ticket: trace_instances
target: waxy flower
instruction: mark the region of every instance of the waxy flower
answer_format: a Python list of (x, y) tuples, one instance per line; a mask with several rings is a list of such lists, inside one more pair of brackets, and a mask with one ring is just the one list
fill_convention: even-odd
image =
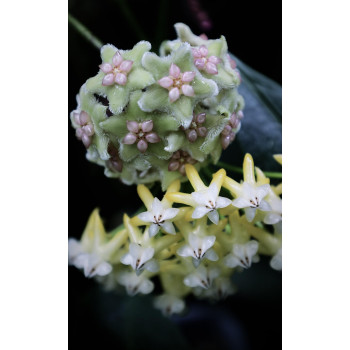
[(216, 301), (225, 299), (226, 298), (230, 295), (234, 294), (236, 292), (236, 288), (235, 287), (232, 283), (230, 278), (228, 277), (219, 277), (214, 280), (214, 281), (211, 287), (207, 289), (199, 288), (199, 287), (194, 289), (194, 294), (200, 298), (211, 299)]
[(169, 172), (170, 171), (179, 171), (184, 177), (186, 173), (185, 170), (185, 165), (187, 164), (191, 164), (193, 165), (197, 163), (195, 159), (190, 156), (188, 152), (181, 150), (179, 150), (174, 153), (170, 159), (168, 167)]
[(159, 268), (157, 261), (154, 259), (152, 259), (154, 254), (154, 248), (150, 247), (143, 247), (136, 243), (130, 243), (129, 248), (129, 252), (124, 255), (120, 260), (124, 265), (130, 265), (136, 272), (138, 276), (145, 269), (152, 272), (158, 272)]
[(198, 137), (204, 137), (206, 136), (208, 132), (207, 128), (202, 125), (205, 123), (206, 119), (206, 113), (201, 113), (197, 114), (193, 113), (193, 118), (191, 123), (188, 129), (182, 129), (186, 131), (185, 132), (187, 139), (192, 143), (196, 141)]
[(132, 69), (133, 61), (129, 60), (124, 60), (120, 52), (118, 50), (114, 55), (111, 63), (104, 62), (99, 66), (102, 72), (106, 74), (102, 81), (102, 85), (106, 86), (115, 84), (121, 85), (125, 85), (127, 82), (127, 76), (131, 69)]
[(141, 153), (145, 153), (148, 147), (148, 143), (156, 143), (160, 142), (160, 138), (153, 130), (153, 120), (148, 120), (140, 123), (136, 121), (127, 121), (127, 128), (130, 132), (123, 138), (122, 143), (127, 144), (132, 144), (136, 143), (138, 149)]
[(252, 222), (256, 214), (256, 210), (265, 211), (271, 211), (271, 207), (264, 199), (270, 191), (270, 185), (266, 183), (262, 185), (258, 185), (255, 179), (254, 168), (254, 162), (252, 157), (250, 154), (246, 154), (244, 159), (243, 166), (243, 170), (244, 180), (243, 184), (240, 184), (228, 177), (226, 177), (223, 186), (231, 191), (231, 193), (237, 198), (233, 200), (232, 205), (238, 208), (244, 208), (246, 216), (248, 222)]
[(154, 286), (153, 282), (143, 275), (138, 275), (133, 272), (126, 272), (124, 271), (117, 276), (117, 281), (126, 288), (128, 295), (133, 296), (139, 293), (144, 294), (148, 294), (152, 292), (154, 288)]
[(254, 258), (257, 253), (259, 247), (259, 243), (253, 240), (244, 244), (240, 244), (236, 243), (233, 247), (233, 253), (228, 254), (224, 259), (224, 264), (229, 267), (234, 268), (239, 266), (245, 269), (249, 268), (253, 262), (257, 262)]
[(271, 209), (271, 211), (267, 213), (266, 214), (263, 220), (264, 223), (267, 224), (274, 225), (282, 221), (282, 199), (278, 196), (271, 190), (270, 190), (268, 195), (266, 198), (266, 202), (270, 205)]
[(158, 80), (158, 84), (164, 88), (169, 90), (169, 99), (171, 103), (179, 99), (180, 95), (182, 94), (186, 96), (192, 97), (195, 93), (192, 86), (190, 84), (193, 80), (196, 74), (194, 71), (187, 71), (182, 74), (180, 68), (176, 64), (172, 63), (169, 70), (169, 75), (162, 78)]
[(170, 316), (174, 314), (179, 314), (183, 311), (185, 307), (185, 303), (182, 299), (170, 294), (162, 294), (162, 295), (155, 297), (154, 302), (154, 304), (153, 302), (155, 308), (160, 310), (164, 316)]
[(99, 66), (100, 70), (98, 74), (94, 77), (89, 79), (86, 83), (87, 90), (91, 93), (105, 97), (108, 104), (108, 109), (114, 114), (120, 114), (128, 103), (130, 92), (137, 90), (143, 89), (155, 82), (152, 75), (141, 66), (141, 60), (144, 53), (150, 50), (151, 46), (149, 42), (141, 41), (134, 46), (131, 50), (120, 50), (110, 44), (104, 45), (101, 49), (102, 64)]
[(80, 126), (76, 129), (76, 135), (78, 139), (82, 141), (85, 147), (88, 148), (91, 144), (92, 137), (94, 134), (94, 127), (91, 120), (90, 116), (84, 111), (74, 111), (73, 114), (76, 124)]
[(73, 238), (69, 239), (68, 249), (69, 257), (69, 264), (81, 269), (83, 269), (85, 277), (104, 276), (108, 275), (112, 271), (112, 267), (110, 260), (114, 252), (120, 248), (125, 242), (127, 238), (127, 231), (123, 230), (114, 235), (113, 237), (108, 239), (98, 212), (98, 210), (94, 210), (90, 217), (80, 242)]
[(204, 78), (194, 65), (191, 48), (188, 43), (181, 43), (171, 55), (164, 57), (160, 57), (153, 53), (145, 53), (142, 59), (142, 63), (143, 67), (153, 74), (154, 79), (158, 82), (147, 88), (138, 102), (141, 109), (146, 112), (158, 111), (165, 112), (172, 115), (183, 127), (187, 128), (190, 124), (192, 120), (194, 108), (198, 102), (218, 94), (218, 86), (213, 80)]
[(269, 192), (270, 187), (271, 186), (267, 184), (259, 186), (254, 186), (247, 182), (243, 182), (242, 188), (242, 192), (240, 196), (233, 200), (232, 205), (238, 208), (244, 208), (247, 219), (250, 223), (254, 218), (257, 210), (266, 211), (271, 211), (271, 206), (262, 198), (265, 198)]
[(203, 218), (206, 214), (210, 220), (215, 224), (218, 224), (219, 220), (219, 215), (216, 209), (228, 207), (232, 202), (227, 198), (219, 196), (221, 186), (226, 176), (226, 173), (224, 169), (219, 170), (216, 174), (213, 175), (213, 179), (208, 188), (200, 178), (196, 169), (191, 164), (185, 165), (186, 174), (193, 187), (196, 191), (189, 194), (176, 192), (167, 194), (166, 197), (174, 202), (186, 204), (195, 207), (191, 217), (194, 219)]
[[(162, 44), (161, 52), (174, 50), (179, 39), (183, 42), (188, 42), (192, 47), (194, 62), (197, 68), (201, 71), (203, 75), (210, 77), (217, 83), (219, 87), (228, 88), (239, 85), (239, 78), (236, 70), (231, 67), (228, 55), (228, 49), (226, 40), (222, 35), (220, 39), (205, 39), (192, 33), (191, 29), (186, 25), (182, 23), (178, 23), (174, 25), (178, 36), (178, 39), (172, 42), (168, 41)], [(166, 47), (169, 50), (165, 50)]]
[(195, 267), (198, 267), (202, 259), (206, 258), (211, 261), (218, 261), (218, 256), (214, 250), (209, 248), (212, 248), (215, 242), (216, 236), (206, 236), (202, 237), (196, 234), (190, 233), (189, 235), (188, 244), (184, 245), (177, 250), (177, 254), (183, 257), (192, 257), (192, 260)]
[[(172, 222), (176, 217), (180, 210), (176, 208), (171, 208), (172, 202), (168, 200), (164, 197), (161, 201), (156, 197), (155, 199), (147, 187), (143, 185), (138, 185), (137, 190), (140, 197), (148, 211), (138, 214), (137, 217), (132, 219), (132, 223), (136, 225), (142, 225), (151, 223), (150, 227), (148, 232), (150, 237), (154, 237), (158, 232), (160, 228), (167, 233), (174, 235), (176, 234), (175, 229)], [(174, 181), (168, 188), (167, 192), (177, 191), (180, 187), (180, 181)]]
[(194, 272), (185, 277), (184, 282), (185, 285), (192, 288), (196, 287), (200, 287), (206, 289), (210, 288), (214, 280), (218, 277), (220, 273), (220, 268), (210, 267), (207, 268), (203, 266), (199, 266)]
[(175, 218), (179, 211), (179, 209), (175, 208), (169, 208), (166, 204), (161, 202), (158, 198), (154, 198), (151, 207), (150, 211), (145, 212), (138, 214), (138, 218), (147, 223), (151, 223), (149, 231), (150, 238), (151, 237), (155, 236), (158, 232), (161, 227), (165, 232), (171, 234), (176, 234), (175, 229), (173, 225), (170, 220)]
[[(70, 258), (71, 264), (79, 269), (83, 269), (85, 277), (90, 278), (97, 276), (105, 276), (109, 274), (112, 270), (112, 265), (105, 261), (103, 261), (101, 257), (94, 253), (82, 253), (77, 255), (74, 259)], [(73, 243), (73, 239), (69, 239), (69, 250), (75, 249), (71, 246), (78, 244), (78, 240)]]
[(208, 50), (206, 46), (202, 45), (198, 48), (193, 48), (192, 51), (194, 59), (194, 63), (196, 67), (200, 70), (204, 70), (206, 73), (211, 74), (218, 74), (218, 72), (217, 65), (222, 61), (219, 57), (212, 55), (208, 57)]
[(233, 113), (230, 117), (230, 119), (227, 125), (226, 125), (221, 133), (221, 143), (222, 147), (224, 150), (232, 143), (235, 138), (236, 134), (239, 130), (241, 122), (240, 121), (243, 117), (244, 116), (242, 111), (238, 111), (237, 113)]
[(113, 140), (117, 139), (120, 145), (119, 152), (119, 156), (124, 162), (128, 162), (136, 158), (140, 159), (143, 154), (154, 155), (161, 159), (169, 159), (172, 153), (164, 150), (164, 143), (162, 140), (168, 132), (177, 130), (180, 124), (170, 115), (158, 113), (148, 113), (141, 110), (138, 104), (139, 100), (143, 94), (142, 90), (130, 93), (130, 99), (128, 105), (121, 114), (112, 116), (99, 124), (103, 131)]

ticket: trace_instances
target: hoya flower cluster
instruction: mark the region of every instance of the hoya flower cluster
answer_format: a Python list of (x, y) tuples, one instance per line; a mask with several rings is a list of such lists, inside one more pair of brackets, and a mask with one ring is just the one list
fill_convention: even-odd
[(105, 174), (110, 177), (120, 178), (126, 184), (152, 183), (160, 180), (164, 191), (176, 179), (185, 180), (185, 164), (192, 164), (197, 170), (209, 162), (217, 162), (222, 152), (234, 139), (240, 128), (244, 101), (237, 91), (240, 80), (239, 74), (229, 55), (225, 38), (210, 40), (194, 35), (186, 25), (179, 23), (174, 26), (178, 36), (177, 40), (163, 42), (160, 51), (160, 55), (150, 52), (151, 46), (149, 42), (141, 41), (128, 51), (121, 50), (109, 44), (101, 48), (101, 61), (98, 74), (88, 80), (81, 88), (77, 98), (78, 106), (71, 114), (71, 122), (76, 130), (76, 134), (86, 147), (88, 159), (105, 167)]
[[(69, 239), (69, 263), (84, 271), (85, 277), (94, 277), (109, 290), (125, 290), (129, 295), (148, 294), (154, 290), (156, 284), (160, 284), (163, 293), (154, 297), (154, 306), (167, 315), (184, 312), (185, 304), (185, 297), (192, 293), (199, 298), (205, 298), (215, 300), (222, 299), (236, 291), (231, 278), (234, 273), (238, 273), (250, 268), (253, 263), (258, 261), (261, 254), (271, 256), (270, 264), (272, 269), (282, 270), (282, 212), (281, 185), (275, 186), (270, 185), (270, 181), (259, 168), (255, 167), (251, 156), (246, 154), (243, 165), (243, 181), (239, 183), (227, 176), (223, 168), (214, 174), (208, 187), (202, 181), (195, 167), (190, 164), (185, 164), (185, 172), (193, 188), (191, 193), (180, 192), (181, 180), (176, 180), (169, 186), (163, 198), (154, 198), (149, 189), (143, 184), (137, 186), (137, 191), (146, 208), (144, 212), (130, 218), (125, 213), (123, 226), (109, 233), (105, 232), (98, 210), (93, 211), (80, 241)], [(231, 195), (221, 196), (222, 188), (226, 188)]]

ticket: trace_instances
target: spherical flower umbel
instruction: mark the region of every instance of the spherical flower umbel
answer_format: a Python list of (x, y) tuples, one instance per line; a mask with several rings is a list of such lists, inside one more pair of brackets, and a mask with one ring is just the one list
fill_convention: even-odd
[(115, 84), (121, 85), (125, 85), (127, 82), (127, 76), (131, 69), (132, 69), (133, 61), (129, 60), (124, 60), (119, 51), (117, 51), (113, 57), (111, 63), (104, 62), (99, 66), (102, 72), (106, 74), (102, 81), (102, 85), (107, 86)]
[[(71, 113), (71, 120), (79, 138), (83, 141), (87, 149), (86, 159), (104, 167), (105, 176), (119, 179), (126, 184), (150, 184), (159, 180), (164, 191), (175, 179), (186, 180), (184, 164), (195, 164), (198, 170), (219, 160), (222, 151), (233, 139), (239, 128), (235, 129), (231, 126), (225, 127), (231, 114), (239, 115), (244, 105), (243, 100), (238, 91), (239, 82), (235, 71), (228, 62), (228, 50), (225, 38), (203, 40), (192, 33), (188, 27), (183, 24), (176, 24), (175, 28), (178, 38), (172, 41), (165, 41), (160, 48), (160, 55), (151, 51), (151, 44), (146, 41), (141, 41), (128, 51), (110, 44), (103, 45), (100, 52), (101, 58), (97, 74), (86, 81), (80, 90), (77, 110)], [(80, 125), (80, 120), (76, 122), (73, 113), (85, 112), (90, 116), (89, 125)], [(115, 149), (112, 155), (109, 151), (111, 143)]]
[(137, 143), (137, 148), (141, 153), (145, 153), (148, 147), (148, 143), (158, 143), (160, 140), (158, 134), (153, 131), (153, 120), (148, 120), (140, 123), (136, 121), (127, 121), (127, 128), (130, 132), (123, 138), (122, 143), (130, 145), (131, 144)]
[(94, 127), (91, 120), (90, 116), (84, 111), (74, 111), (73, 116), (75, 121), (79, 126), (76, 130), (76, 135), (78, 139), (82, 141), (86, 148), (87, 148), (91, 145), (92, 137), (94, 134)]
[(214, 75), (214, 74), (218, 74), (217, 65), (222, 61), (219, 57), (212, 55), (208, 58), (208, 50), (206, 46), (202, 45), (198, 48), (193, 48), (192, 51), (194, 59), (194, 63), (196, 67), (200, 70), (204, 70), (206, 73)]
[(176, 64), (172, 63), (169, 70), (169, 75), (162, 78), (158, 81), (159, 85), (169, 90), (169, 101), (173, 102), (179, 99), (181, 94), (191, 97), (194, 96), (194, 92), (193, 88), (190, 84), (194, 78), (197, 72), (191, 71), (187, 71), (182, 74), (180, 68)]

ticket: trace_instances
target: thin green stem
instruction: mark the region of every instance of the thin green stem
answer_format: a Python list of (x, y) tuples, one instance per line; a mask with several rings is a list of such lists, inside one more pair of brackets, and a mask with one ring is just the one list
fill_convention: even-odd
[(115, 0), (119, 5), (121, 11), (124, 17), (126, 18), (130, 25), (130, 28), (134, 31), (137, 36), (139, 40), (146, 40), (147, 36), (143, 30), (139, 23), (133, 14), (128, 5), (127, 1), (123, 0)]
[[(243, 172), (242, 168), (219, 161), (219, 162), (216, 163), (215, 166), (224, 168), (226, 170), (230, 170), (230, 171), (238, 173), (243, 174)], [(270, 172), (264, 171), (265, 176), (271, 178), (283, 179), (282, 178), (282, 173), (280, 172)]]
[(99, 50), (103, 45), (102, 41), (99, 39), (94, 35), (79, 21), (73, 16), (70, 14), (68, 14), (68, 19), (70, 24), (74, 27), (77, 32), (81, 35), (90, 43)]

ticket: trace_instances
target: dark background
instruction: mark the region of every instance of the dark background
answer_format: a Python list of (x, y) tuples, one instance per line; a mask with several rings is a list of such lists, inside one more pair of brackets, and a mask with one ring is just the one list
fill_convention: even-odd
[[(193, 349), (281, 349), (281, 274), (271, 270), (268, 266), (268, 259), (264, 259), (234, 280), (240, 289), (236, 295), (214, 306), (191, 298), (188, 303), (190, 311), (184, 318), (175, 318), (171, 321), (165, 321), (150, 307), (148, 297), (130, 299), (102, 292), (95, 282), (84, 278), (83, 274), (74, 268), (69, 267), (69, 345), (71, 349), (92, 349), (96, 347), (127, 349), (151, 347), (155, 349), (180, 345), (184, 349), (186, 342)], [(213, 1), (113, 0), (69, 0), (69, 12), (83, 23), (104, 43), (110, 43), (122, 49), (131, 49), (134, 44), (141, 39), (150, 41), (156, 53), (162, 40), (175, 38), (174, 23), (181, 22), (188, 24), (195, 34), (206, 33), (209, 38), (218, 38), (221, 34), (226, 37), (230, 51), (248, 65), (281, 84), (282, 46), (282, 29), (281, 2), (268, 3), (247, 1), (235, 2), (217, 0)], [(136, 194), (136, 188), (123, 185), (117, 180), (105, 178), (102, 168), (86, 161), (84, 145), (76, 139), (73, 128), (68, 126), (69, 142), (69, 237), (80, 237), (89, 215), (95, 207), (99, 208), (108, 230), (120, 224), (122, 212), (133, 213), (141, 203)], [(99, 51), (89, 43), (69, 25), (69, 80), (68, 113), (76, 107), (75, 95), (85, 80), (97, 73), (100, 60)], [(156, 343), (152, 331), (159, 337), (163, 326), (165, 333), (170, 330), (179, 343), (165, 338), (163, 343)], [(149, 331), (144, 331), (153, 324)]]

